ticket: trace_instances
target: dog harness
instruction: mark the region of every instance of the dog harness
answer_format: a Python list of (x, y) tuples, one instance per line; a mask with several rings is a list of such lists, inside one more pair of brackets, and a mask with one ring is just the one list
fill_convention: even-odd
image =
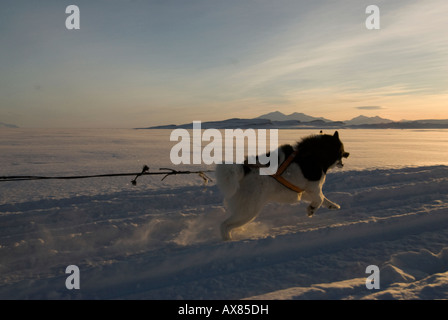
[(280, 175), (282, 175), (282, 174), (287, 168), (291, 163), (297, 154), (297, 151), (294, 151), (280, 166), (275, 174), (271, 175), (274, 179), (275, 179), (280, 183), (289, 189), (298, 193), (301, 193), (305, 190), (303, 190), (290, 182)]

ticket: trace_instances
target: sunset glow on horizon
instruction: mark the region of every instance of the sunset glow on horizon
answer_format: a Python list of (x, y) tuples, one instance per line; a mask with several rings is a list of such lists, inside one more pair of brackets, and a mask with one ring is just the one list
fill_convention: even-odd
[[(283, 0), (241, 1), (198, 0), (176, 1), (85, 1), (6, 1), (0, 4), (0, 70), (0, 122), (15, 124), (22, 127), (139, 127), (172, 123), (179, 124), (195, 120), (206, 121), (233, 118), (251, 118), (273, 111), (279, 111), (286, 114), (297, 112), (338, 121), (348, 120), (360, 115), (381, 117), (393, 120), (448, 119), (448, 2), (441, 0), (420, 1), (414, 0), (378, 1), (380, 28), (372, 31), (366, 28), (366, 7), (373, 3), (355, 0), (337, 2), (324, 0), (312, 1)], [(65, 23), (69, 15), (65, 11), (70, 4), (76, 4), (80, 11), (80, 29), (67, 30)]]

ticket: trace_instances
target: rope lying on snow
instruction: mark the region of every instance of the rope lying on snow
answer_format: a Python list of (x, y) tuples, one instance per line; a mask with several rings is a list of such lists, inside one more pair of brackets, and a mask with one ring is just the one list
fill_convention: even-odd
[(69, 176), (0, 176), (0, 182), (22, 181), (39, 180), (63, 180), (76, 179), (97, 178), (108, 177), (131, 176), (136, 176), (131, 182), (133, 185), (137, 185), (137, 178), (143, 175), (165, 175), (161, 180), (162, 181), (167, 177), (172, 175), (191, 174), (198, 174), (203, 180), (205, 184), (213, 180), (205, 174), (214, 171), (210, 170), (193, 171), (183, 170), (176, 170), (168, 168), (161, 168), (158, 170), (166, 170), (164, 171), (149, 172), (149, 168), (146, 164), (140, 173), (121, 173), (107, 174), (91, 175)]

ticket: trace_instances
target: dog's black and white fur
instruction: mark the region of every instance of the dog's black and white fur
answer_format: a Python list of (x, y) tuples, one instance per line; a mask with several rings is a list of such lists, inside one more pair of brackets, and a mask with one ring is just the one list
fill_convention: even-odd
[(231, 216), (221, 224), (221, 235), (224, 240), (232, 240), (231, 231), (236, 228), (248, 223), (254, 219), (265, 204), (269, 202), (282, 202), (291, 203), (298, 202), (302, 199), (311, 202), (307, 208), (308, 216), (312, 216), (322, 205), (330, 209), (340, 209), (339, 205), (329, 200), (323, 195), (322, 188), (325, 181), (326, 174), (329, 169), (335, 167), (343, 167), (342, 158), (347, 158), (350, 154), (345, 152), (343, 144), (340, 140), (337, 130), (333, 135), (323, 134), (310, 136), (303, 139), (294, 146), (284, 145), (277, 149), (279, 167), (296, 149), (298, 152), (294, 159), (282, 175), (285, 179), (305, 191), (300, 194), (289, 189), (268, 175), (259, 175), (259, 169), (243, 164), (218, 164), (216, 168), (217, 185), (224, 195), (224, 203)]

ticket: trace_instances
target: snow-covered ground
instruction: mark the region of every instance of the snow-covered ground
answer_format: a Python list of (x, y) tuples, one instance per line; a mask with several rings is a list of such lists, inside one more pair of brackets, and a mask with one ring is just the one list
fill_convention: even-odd
[[(170, 177), (160, 183), (160, 177), (140, 177), (137, 187), (129, 184), (130, 178), (103, 178), (69, 181), (0, 182), (0, 299), (444, 299), (448, 298), (448, 166), (439, 165), (393, 168), (350, 170), (348, 159), (346, 169), (329, 173), (324, 191), (328, 198), (340, 204), (342, 210), (332, 211), (321, 208), (311, 219), (306, 216), (306, 204), (286, 205), (273, 203), (266, 206), (256, 220), (234, 233), (235, 241), (223, 242), (219, 237), (219, 224), (227, 217), (220, 194), (213, 181), (205, 187), (197, 176)], [(14, 150), (10, 139), (2, 146), (12, 157), (2, 157), (3, 173), (8, 174), (34, 174), (31, 164), (42, 174), (117, 172), (120, 161), (129, 164), (123, 157), (132, 150), (138, 153), (138, 144), (128, 145), (122, 141), (136, 140), (136, 136), (122, 137), (113, 143), (127, 149), (112, 156), (108, 142), (90, 147), (85, 146), (69, 147), (58, 155), (60, 146), (39, 154), (39, 147), (29, 143), (33, 157), (23, 155), (23, 160), (16, 159), (18, 154), (26, 154), (21, 141)], [(68, 265), (78, 265), (80, 272), (80, 289), (68, 290), (64, 284), (69, 275), (64, 272)], [(380, 289), (366, 289), (366, 268), (375, 264), (380, 270)], [(355, 144), (346, 146), (352, 157), (356, 156)], [(112, 158), (116, 160), (117, 165), (101, 167)], [(161, 144), (151, 150), (163, 149)], [(81, 150), (82, 156), (73, 150)]]

